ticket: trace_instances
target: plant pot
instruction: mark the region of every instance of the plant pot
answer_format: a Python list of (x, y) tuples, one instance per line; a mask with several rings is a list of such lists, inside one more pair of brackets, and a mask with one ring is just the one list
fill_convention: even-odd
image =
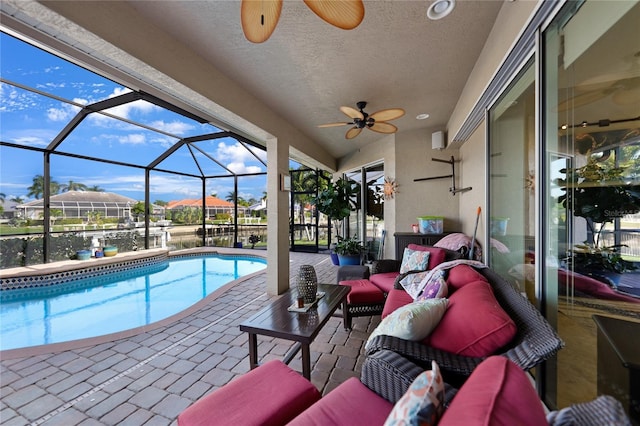
[(360, 255), (358, 254), (356, 255), (338, 255), (339, 260), (339, 264), (340, 266), (349, 265), (360, 265)]
[(111, 257), (115, 256), (118, 252), (118, 251), (117, 247), (113, 246), (105, 246), (102, 251), (105, 257)]
[(334, 253), (330, 253), (331, 261), (332, 259), (332, 264), (337, 266), (338, 264), (339, 266), (339, 258), (338, 254)]
[(89, 260), (91, 256), (91, 251), (89, 250), (78, 250), (76, 253), (76, 259), (79, 260)]
[(95, 253), (95, 257), (97, 258), (101, 258), (105, 255), (104, 254), (102, 250), (96, 250)]

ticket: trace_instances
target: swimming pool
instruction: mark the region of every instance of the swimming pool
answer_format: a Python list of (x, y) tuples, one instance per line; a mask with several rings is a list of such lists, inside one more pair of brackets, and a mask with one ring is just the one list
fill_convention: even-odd
[(255, 257), (212, 255), (203, 255), (173, 258), (152, 265), (92, 278), (75, 280), (53, 286), (4, 291), (0, 292), (0, 350), (4, 350), (63, 342), (113, 333), (147, 325), (166, 318), (188, 308), (231, 281), (266, 268), (266, 260)]

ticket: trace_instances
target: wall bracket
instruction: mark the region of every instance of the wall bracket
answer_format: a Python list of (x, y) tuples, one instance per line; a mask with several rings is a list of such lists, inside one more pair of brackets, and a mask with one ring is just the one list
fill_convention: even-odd
[(432, 161), (446, 163), (451, 165), (452, 171), (450, 175), (437, 176), (433, 177), (420, 178), (414, 179), (414, 182), (429, 180), (449, 178), (453, 179), (452, 180), (452, 185), (449, 189), (453, 196), (460, 192), (465, 192), (470, 191), (473, 187), (456, 188), (455, 179), (455, 169), (454, 165), (456, 161), (452, 155), (450, 160), (445, 160), (434, 158), (432, 158)]

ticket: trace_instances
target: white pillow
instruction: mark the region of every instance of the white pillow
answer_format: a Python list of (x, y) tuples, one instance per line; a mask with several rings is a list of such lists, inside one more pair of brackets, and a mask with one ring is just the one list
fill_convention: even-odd
[(376, 327), (367, 340), (366, 347), (368, 347), (373, 338), (379, 335), (388, 335), (398, 337), (406, 340), (419, 341), (427, 337), (438, 324), (444, 314), (448, 305), (448, 299), (441, 298), (439, 299), (428, 299), (415, 302), (408, 304), (397, 309), (382, 320), (380, 324)]

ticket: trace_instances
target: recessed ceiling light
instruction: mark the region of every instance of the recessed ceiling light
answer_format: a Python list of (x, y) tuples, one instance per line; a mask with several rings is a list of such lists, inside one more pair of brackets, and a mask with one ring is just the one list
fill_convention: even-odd
[(426, 113), (423, 113), (418, 115), (417, 114), (416, 119), (421, 120), (423, 120), (429, 118), (430, 115)]
[(428, 9), (427, 14), (428, 18), (432, 20), (437, 20), (441, 19), (445, 17), (451, 13), (455, 6), (455, 0), (437, 0), (432, 3)]

